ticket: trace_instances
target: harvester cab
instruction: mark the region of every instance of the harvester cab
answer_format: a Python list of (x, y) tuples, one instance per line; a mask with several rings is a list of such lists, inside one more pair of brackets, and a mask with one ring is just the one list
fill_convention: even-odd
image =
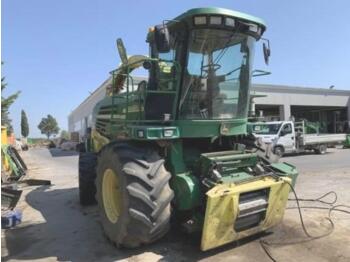
[[(267, 148), (263, 149), (247, 132), (247, 124), (254, 46), (266, 29), (264, 22), (258, 18), (238, 12), (219, 8), (196, 8), (188, 11), (172, 20), (163, 21), (161, 25), (150, 28), (147, 38), (150, 48), (150, 56), (128, 56), (121, 40), (117, 43), (122, 63), (119, 68), (111, 72), (112, 78), (106, 97), (95, 106), (93, 114), (93, 126), (86, 142), (87, 152), (81, 154), (79, 161), (79, 179), (80, 199), (83, 204), (93, 203), (95, 194), (100, 209), (102, 225), (108, 238), (118, 246), (135, 247), (155, 241), (168, 232), (171, 216), (186, 232), (201, 232), (201, 250), (207, 250), (265, 230), (279, 223), (282, 219), (290, 188), (294, 184), (298, 173), (293, 165), (270, 162)], [(131, 75), (132, 70), (143, 66), (149, 73), (148, 80), (137, 83)], [(268, 42), (263, 46), (266, 63), (270, 52)]]

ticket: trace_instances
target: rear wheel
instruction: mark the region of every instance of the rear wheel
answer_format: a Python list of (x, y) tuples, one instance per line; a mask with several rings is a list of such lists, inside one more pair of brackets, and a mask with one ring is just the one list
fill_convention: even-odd
[(125, 144), (121, 145), (111, 144), (105, 147), (100, 153), (98, 161), (96, 185), (97, 189), (96, 199), (97, 199), (100, 211), (102, 225), (107, 236), (110, 240), (118, 246), (122, 246), (131, 248), (153, 242), (163, 236), (168, 232), (170, 223), (170, 203), (174, 195), (169, 186), (170, 173), (164, 168), (164, 160), (159, 157), (155, 150), (148, 150), (137, 148)]
[(319, 145), (317, 149), (316, 147), (315, 151), (314, 149), (315, 153), (320, 154), (325, 154), (327, 151), (327, 145), (323, 144), (321, 145)]
[(96, 192), (95, 180), (96, 178), (96, 166), (97, 158), (95, 153), (88, 152), (84, 153), (80, 153), (79, 158), (79, 196), (81, 205), (89, 205), (96, 204), (95, 196)]

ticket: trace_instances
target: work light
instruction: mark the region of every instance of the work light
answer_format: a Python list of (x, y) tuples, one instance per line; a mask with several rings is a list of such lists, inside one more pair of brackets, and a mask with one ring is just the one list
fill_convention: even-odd
[(210, 24), (213, 25), (221, 25), (222, 23), (222, 17), (220, 16), (211, 16), (209, 22), (210, 20)]
[(205, 25), (207, 23), (207, 19), (206, 16), (198, 16), (194, 17), (194, 24), (197, 25)]
[(235, 20), (233, 18), (227, 17), (225, 19), (225, 25), (230, 27), (234, 27), (235, 25)]

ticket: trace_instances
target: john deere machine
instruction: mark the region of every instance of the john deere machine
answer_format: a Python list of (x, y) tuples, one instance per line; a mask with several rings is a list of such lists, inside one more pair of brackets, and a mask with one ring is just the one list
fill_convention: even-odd
[[(156, 241), (168, 232), (171, 219), (188, 233), (201, 233), (201, 250), (207, 250), (267, 230), (281, 221), (290, 189), (298, 173), (292, 165), (271, 161), (274, 155), (247, 134), (247, 124), (251, 79), (254, 74), (264, 74), (252, 70), (255, 43), (261, 39), (266, 27), (261, 19), (238, 12), (219, 8), (200, 8), (190, 10), (172, 20), (166, 20), (150, 29), (146, 39), (150, 49), (149, 56), (127, 56), (122, 40), (117, 40), (117, 46), (122, 63), (119, 68), (111, 72), (112, 83), (107, 89), (105, 98), (95, 105), (92, 119), (93, 125), (88, 131), (84, 152), (79, 155), (79, 179), (80, 201), (85, 205), (93, 203), (96, 199), (100, 210), (102, 224), (108, 238), (118, 246), (135, 247)], [(140, 66), (149, 71), (148, 81), (135, 82), (131, 75), (132, 71)], [(263, 40), (264, 54), (267, 61), (270, 52), (267, 40)]]

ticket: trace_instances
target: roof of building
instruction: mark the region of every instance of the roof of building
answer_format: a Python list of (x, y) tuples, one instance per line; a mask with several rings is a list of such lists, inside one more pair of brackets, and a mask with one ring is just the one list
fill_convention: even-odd
[(305, 87), (296, 86), (280, 85), (257, 84), (256, 84), (252, 84), (252, 91), (265, 92), (287, 93), (308, 94), (340, 95), (341, 96), (350, 96), (350, 90), (343, 90), (327, 88)]

